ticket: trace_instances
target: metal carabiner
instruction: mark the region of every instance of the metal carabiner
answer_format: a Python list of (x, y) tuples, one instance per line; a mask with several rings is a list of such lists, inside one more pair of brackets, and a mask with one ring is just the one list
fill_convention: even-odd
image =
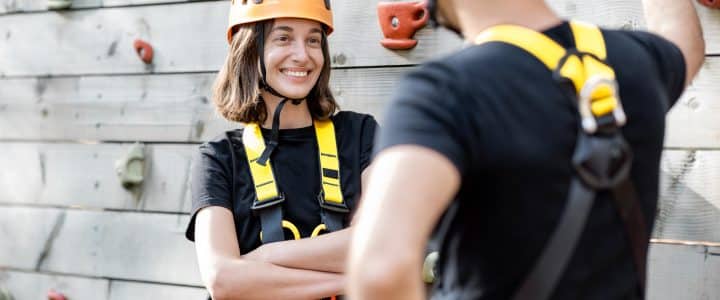
[(601, 117), (593, 114), (591, 105), (593, 101), (592, 96), (595, 91), (599, 88), (605, 86), (610, 88), (612, 96), (618, 101), (612, 111), (615, 122), (618, 127), (622, 126), (626, 123), (627, 119), (619, 97), (617, 81), (613, 79), (604, 76), (596, 75), (587, 79), (581, 90), (580, 89), (578, 107), (581, 118), (582, 127), (588, 134), (592, 134), (596, 132), (598, 126), (597, 125), (596, 117)]
[[(282, 228), (287, 229), (292, 233), (293, 237), (294, 240), (298, 240), (301, 239), (300, 233), (298, 229), (292, 222), (286, 220), (282, 220)], [(262, 240), (262, 229), (259, 235), (261, 242)]]
[(311, 237), (316, 237), (320, 235), (321, 231), (327, 231), (327, 228), (325, 224), (323, 223), (322, 223), (317, 226), (316, 227), (313, 231), (311, 235)]

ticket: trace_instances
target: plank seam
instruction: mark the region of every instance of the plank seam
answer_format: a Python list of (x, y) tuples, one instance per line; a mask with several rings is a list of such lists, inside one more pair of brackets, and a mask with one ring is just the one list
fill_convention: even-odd
[(143, 141), (135, 140), (83, 140), (61, 139), (0, 139), (0, 145), (7, 144), (70, 144), (75, 145), (79, 144), (84, 145), (103, 145), (101, 144), (117, 145), (134, 144), (136, 141), (147, 145), (181, 145), (179, 146), (188, 145), (200, 145), (205, 141), (155, 141), (147, 140)]
[(702, 241), (679, 240), (669, 239), (652, 239), (651, 238), (650, 243), (657, 244), (665, 244), (678, 245), (693, 246), (716, 247), (720, 247), (720, 242)]
[[(676, 189), (684, 182), (687, 175), (692, 169), (696, 161), (696, 151), (689, 151), (682, 160), (677, 172), (671, 168), (671, 172), (670, 181), (669, 185), (666, 189), (666, 191), (672, 191)], [(654, 230), (654, 235), (662, 235), (664, 232), (664, 226), (668, 219), (673, 216), (678, 199), (675, 197), (670, 197), (663, 201), (659, 198), (660, 206), (658, 211), (657, 211), (655, 224), (657, 224)], [(662, 195), (667, 195), (672, 193), (662, 193)]]
[(168, 211), (146, 210), (121, 209), (115, 208), (89, 207), (80, 207), (71, 205), (67, 206), (58, 205), (42, 204), (16, 203), (10, 203), (0, 202), (0, 207), (19, 208), (27, 208), (50, 209), (57, 209), (71, 211), (105, 212), (135, 213), (150, 214), (157, 214), (177, 216), (182, 216), (189, 215), (189, 212), (181, 211)]
[(104, 5), (95, 6), (75, 7), (71, 7), (68, 9), (56, 11), (46, 9), (44, 10), (21, 10), (9, 11), (4, 13), (0, 13), (0, 18), (5, 16), (18, 15), (43, 14), (41, 13), (61, 13), (81, 11), (92, 10), (110, 9), (119, 8), (143, 7), (152, 6), (175, 5), (189, 4), (193, 3), (202, 2), (217, 2), (222, 0), (190, 0), (188, 1), (158, 2), (154, 3), (127, 4), (123, 5), (112, 5), (108, 6)]
[(206, 288), (201, 285), (197, 285), (176, 283), (153, 281), (131, 279), (123, 278), (119, 278), (103, 276), (96, 276), (81, 274), (58, 272), (46, 270), (31, 270), (13, 267), (3, 267), (1, 271), (9, 271), (30, 274), (38, 274), (52, 276), (72, 277), (77, 278), (85, 279), (106, 280), (110, 282), (122, 282), (137, 283), (152, 284), (172, 286), (182, 287), (197, 288)]
[(39, 271), (46, 259), (52, 249), (53, 244), (57, 236), (60, 232), (60, 229), (64, 223), (66, 216), (66, 211), (61, 211), (56, 219), (52, 229), (45, 243), (36, 263), (35, 270)]
[[(18, 79), (54, 79), (87, 77), (110, 77), (121, 76), (125, 77), (136, 76), (161, 75), (207, 75), (219, 73), (219, 70), (189, 70), (187, 71), (164, 71), (142, 72), (130, 72), (108, 73), (92, 73), (54, 74), (15, 75), (0, 75), (0, 80), (9, 79), (17, 80)], [(334, 66), (331, 68), (333, 71), (363, 69), (381, 69), (406, 68), (420, 66), (417, 64), (399, 64), (397, 65), (374, 65), (344, 66)]]

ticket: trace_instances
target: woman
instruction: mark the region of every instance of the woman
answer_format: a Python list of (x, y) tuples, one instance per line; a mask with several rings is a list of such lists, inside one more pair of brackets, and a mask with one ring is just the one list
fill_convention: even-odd
[(213, 299), (319, 299), (343, 293), (344, 265), (350, 232), (347, 228), (360, 191), (362, 174), (369, 164), (376, 124), (372, 116), (349, 112), (335, 113), (338, 108), (329, 88), (330, 66), (327, 37), (333, 30), (329, 0), (298, 0), (250, 1), (234, 0), (231, 7), (228, 37), (230, 48), (226, 61), (219, 73), (214, 88), (214, 101), (217, 111), (228, 120), (245, 123), (245, 128), (227, 132), (220, 137), (201, 145), (194, 159), (191, 183), (193, 200), (192, 217), (186, 232), (187, 238), (195, 242), (201, 276)]

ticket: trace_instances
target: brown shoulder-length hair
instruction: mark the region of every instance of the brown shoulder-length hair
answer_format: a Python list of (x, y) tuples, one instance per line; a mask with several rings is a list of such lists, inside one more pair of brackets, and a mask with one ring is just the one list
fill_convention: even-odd
[[(271, 20), (239, 25), (234, 28), (235, 32), (225, 61), (215, 80), (213, 88), (213, 99), (217, 112), (230, 121), (249, 123), (253, 122), (262, 123), (267, 119), (267, 110), (260, 93), (261, 72), (260, 68), (257, 38), (261, 31), (266, 33), (265, 39), (275, 23)], [(309, 111), (314, 119), (322, 120), (331, 116), (339, 107), (332, 94), (329, 83), (331, 69), (328, 45), (326, 34), (322, 33), (322, 50), (324, 58), (324, 63), (317, 82), (306, 98)], [(261, 26), (265, 27), (261, 30)]]

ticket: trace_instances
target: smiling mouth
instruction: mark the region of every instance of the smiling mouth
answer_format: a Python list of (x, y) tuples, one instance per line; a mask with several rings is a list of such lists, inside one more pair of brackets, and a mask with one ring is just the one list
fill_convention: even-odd
[(285, 69), (280, 71), (287, 76), (302, 78), (307, 77), (310, 72), (311, 71), (293, 71)]

